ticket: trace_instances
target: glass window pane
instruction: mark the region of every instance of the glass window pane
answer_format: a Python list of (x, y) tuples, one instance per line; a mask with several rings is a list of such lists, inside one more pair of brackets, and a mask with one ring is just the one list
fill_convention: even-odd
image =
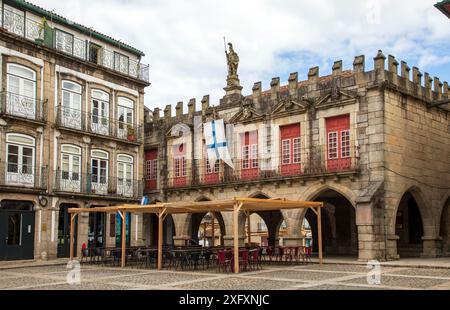
[(8, 79), (8, 91), (11, 93), (15, 94), (19, 94), (20, 90), (20, 79), (17, 77), (13, 76), (9, 76)]
[(31, 70), (17, 65), (9, 64), (8, 67), (8, 73), (11, 74), (22, 77), (26, 79), (33, 80), (34, 82), (35, 78), (35, 74), (34, 71)]
[(12, 134), (8, 134), (7, 137), (7, 142), (16, 143), (26, 145), (34, 146), (34, 139), (30, 137), (20, 135)]
[(82, 87), (79, 85), (72, 82), (67, 81), (63, 81), (62, 84), (62, 88), (67, 90), (81, 94), (82, 90)]

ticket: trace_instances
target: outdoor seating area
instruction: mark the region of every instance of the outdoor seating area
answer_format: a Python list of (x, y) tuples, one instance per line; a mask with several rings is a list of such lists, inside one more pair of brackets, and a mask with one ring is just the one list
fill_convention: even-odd
[[(234, 255), (232, 248), (222, 247), (163, 247), (163, 248), (163, 269), (178, 271), (190, 271), (203, 270), (214, 271), (220, 273), (234, 273)], [(305, 248), (301, 246), (294, 247), (270, 246), (246, 248), (245, 247), (239, 248), (239, 272), (254, 271), (261, 270), (264, 265), (298, 265), (311, 263), (311, 258)], [(93, 248), (84, 250), (81, 258), (81, 264), (97, 265), (108, 267), (119, 267), (121, 264), (121, 248), (106, 247), (104, 248)], [(131, 247), (125, 249), (127, 264), (130, 268), (148, 269), (156, 269), (158, 266), (158, 247)]]
[[(260, 269), (263, 264), (288, 264), (307, 263), (310, 259), (309, 255), (311, 248), (307, 250), (303, 247), (240, 247), (239, 242), (238, 219), (240, 213), (244, 213), (247, 217), (249, 228), (247, 238), (247, 244), (252, 245), (250, 229), (250, 216), (251, 212), (264, 211), (302, 209), (310, 209), (317, 215), (318, 231), (318, 252), (319, 264), (323, 262), (321, 216), (322, 202), (293, 201), (281, 199), (236, 198), (232, 200), (197, 202), (160, 203), (146, 206), (130, 205), (111, 207), (83, 209), (74, 208), (68, 210), (71, 215), (70, 222), (70, 258), (74, 259), (74, 223), (78, 214), (99, 212), (119, 214), (124, 222), (128, 213), (150, 213), (158, 216), (158, 247), (126, 247), (126, 225), (122, 225), (122, 247), (84, 250), (83, 248), (81, 262), (86, 263), (99, 264), (124, 267), (128, 266), (133, 267), (150, 268), (154, 267), (160, 270), (164, 268), (178, 270), (194, 270), (215, 268), (219, 271), (237, 273)], [(163, 221), (169, 214), (192, 214), (210, 212), (232, 212), (233, 217), (233, 246), (224, 248), (192, 247), (171, 247), (163, 246)]]

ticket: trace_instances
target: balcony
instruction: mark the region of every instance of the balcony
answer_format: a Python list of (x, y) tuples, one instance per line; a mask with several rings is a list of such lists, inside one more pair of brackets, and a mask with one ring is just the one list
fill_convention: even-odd
[[(42, 24), (6, 8), (3, 11), (4, 20), (3, 21), (3, 28), (9, 32), (34, 42), (37, 44), (49, 47), (83, 60), (92, 62), (87, 52), (89, 42), (81, 38), (68, 33), (56, 30), (48, 26), (44, 28)], [(95, 64), (145, 82), (149, 82), (149, 65), (140, 63), (127, 57), (101, 47), (101, 54), (98, 61)]]
[(359, 171), (359, 152), (358, 148), (352, 148), (349, 155), (344, 158), (328, 160), (324, 147), (317, 147), (315, 152), (306, 152), (301, 156), (302, 160), (300, 163), (284, 165), (280, 163), (280, 158), (271, 157), (267, 159), (262, 159), (246, 161), (234, 159), (235, 171), (227, 166), (221, 165), (219, 173), (204, 173), (206, 165), (205, 161), (201, 160), (195, 160), (193, 164), (188, 161), (185, 176), (179, 177), (173, 177), (173, 171), (169, 171), (169, 176), (164, 184), (165, 188), (170, 189), (174, 189), (187, 188), (197, 186), (223, 186), (227, 184), (238, 184), (243, 183), (279, 181), (292, 179), (311, 178), (315, 177), (336, 176), (348, 174), (353, 174)]
[(90, 174), (78, 173), (58, 170), (53, 173), (55, 178), (54, 185), (54, 192), (86, 196), (95, 196), (119, 199), (130, 199), (137, 200), (141, 198), (143, 194), (143, 182), (141, 181), (114, 177), (103, 177)]
[(0, 164), (0, 186), (11, 187), (17, 187), (17, 190), (21, 189), (38, 190), (42, 191), (47, 189), (48, 171), (46, 167), (36, 167), (25, 165), (21, 165), (9, 163), (4, 164)]
[(0, 115), (10, 117), (17, 118), (34, 121), (42, 123), (46, 121), (45, 105), (43, 101), (38, 100), (34, 98), (27, 97), (22, 95), (8, 92), (0, 92)]
[(56, 112), (56, 125), (61, 128), (85, 132), (98, 136), (107, 137), (135, 144), (141, 144), (143, 136), (142, 131), (142, 126), (133, 125), (127, 124), (112, 118), (100, 117), (100, 116), (61, 106), (58, 106)]

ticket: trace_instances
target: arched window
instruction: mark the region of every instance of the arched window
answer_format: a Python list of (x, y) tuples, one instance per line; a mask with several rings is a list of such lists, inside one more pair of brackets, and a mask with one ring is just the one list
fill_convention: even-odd
[(92, 94), (92, 105), (91, 112), (92, 116), (91, 118), (91, 122), (92, 132), (104, 135), (109, 135), (109, 102), (110, 98), (109, 94), (100, 90), (93, 89)]
[(133, 127), (134, 121), (134, 101), (124, 97), (119, 97), (118, 100), (118, 121), (119, 131), (118, 129), (119, 138), (123, 139), (127, 139), (128, 133), (128, 127)]
[(66, 144), (61, 145), (61, 188), (63, 191), (80, 192), (81, 188), (81, 162), (82, 164), (81, 148), (77, 146)]
[(82, 86), (76, 83), (67, 80), (63, 80), (62, 83), (62, 119), (61, 121), (63, 126), (76, 129), (82, 129), (82, 116), (81, 112), (82, 98)]
[(91, 178), (92, 190), (96, 193), (103, 194), (107, 194), (108, 186), (108, 180), (109, 172), (108, 174), (109, 164), (109, 154), (102, 150), (91, 150)]
[(125, 154), (119, 154), (117, 158), (117, 174), (118, 178), (117, 182), (118, 188), (118, 194), (123, 195), (128, 197), (133, 196), (134, 190), (134, 185), (133, 177), (134, 161), (133, 157)]
[(14, 185), (34, 185), (35, 165), (35, 138), (21, 134), (11, 133), (6, 135), (7, 164), (7, 183)]
[(36, 115), (36, 73), (32, 70), (23, 66), (15, 64), (7, 64), (7, 87), (8, 91), (7, 102), (7, 112), (11, 114), (23, 117), (35, 119)]

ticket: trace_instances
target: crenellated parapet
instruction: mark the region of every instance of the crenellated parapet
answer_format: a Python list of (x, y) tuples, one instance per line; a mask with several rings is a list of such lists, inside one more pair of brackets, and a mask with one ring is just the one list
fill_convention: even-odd
[[(175, 116), (172, 115), (172, 105), (165, 106), (163, 119), (165, 123), (188, 122), (196, 115), (208, 116), (212, 113), (240, 107), (251, 102), (255, 108), (261, 114), (269, 113), (274, 108), (285, 98), (315, 102), (328, 92), (335, 92), (333, 98), (338, 99), (339, 95), (338, 90), (347, 90), (357, 92), (365, 88), (382, 87), (389, 87), (404, 94), (415, 98), (430, 106), (435, 105), (439, 102), (448, 100), (449, 87), (446, 81), (442, 82), (438, 77), (431, 77), (429, 73), (423, 72), (415, 66), (411, 68), (406, 61), (399, 61), (392, 55), (386, 56), (380, 49), (373, 59), (373, 70), (366, 71), (366, 59), (365, 55), (355, 56), (352, 70), (345, 70), (343, 60), (334, 61), (331, 74), (320, 77), (320, 67), (316, 66), (309, 69), (307, 75), (307, 80), (299, 81), (299, 73), (293, 72), (287, 78), (287, 84), (283, 85), (280, 77), (274, 77), (270, 82), (270, 88), (265, 91), (262, 82), (254, 83), (251, 94), (247, 96), (227, 95), (216, 105), (212, 107), (209, 94), (201, 98), (201, 110), (196, 109), (196, 98), (190, 99), (187, 105), (187, 111), (184, 111), (184, 102), (178, 102), (175, 107)], [(154, 109), (152, 120), (157, 121), (161, 120), (160, 109)]]

